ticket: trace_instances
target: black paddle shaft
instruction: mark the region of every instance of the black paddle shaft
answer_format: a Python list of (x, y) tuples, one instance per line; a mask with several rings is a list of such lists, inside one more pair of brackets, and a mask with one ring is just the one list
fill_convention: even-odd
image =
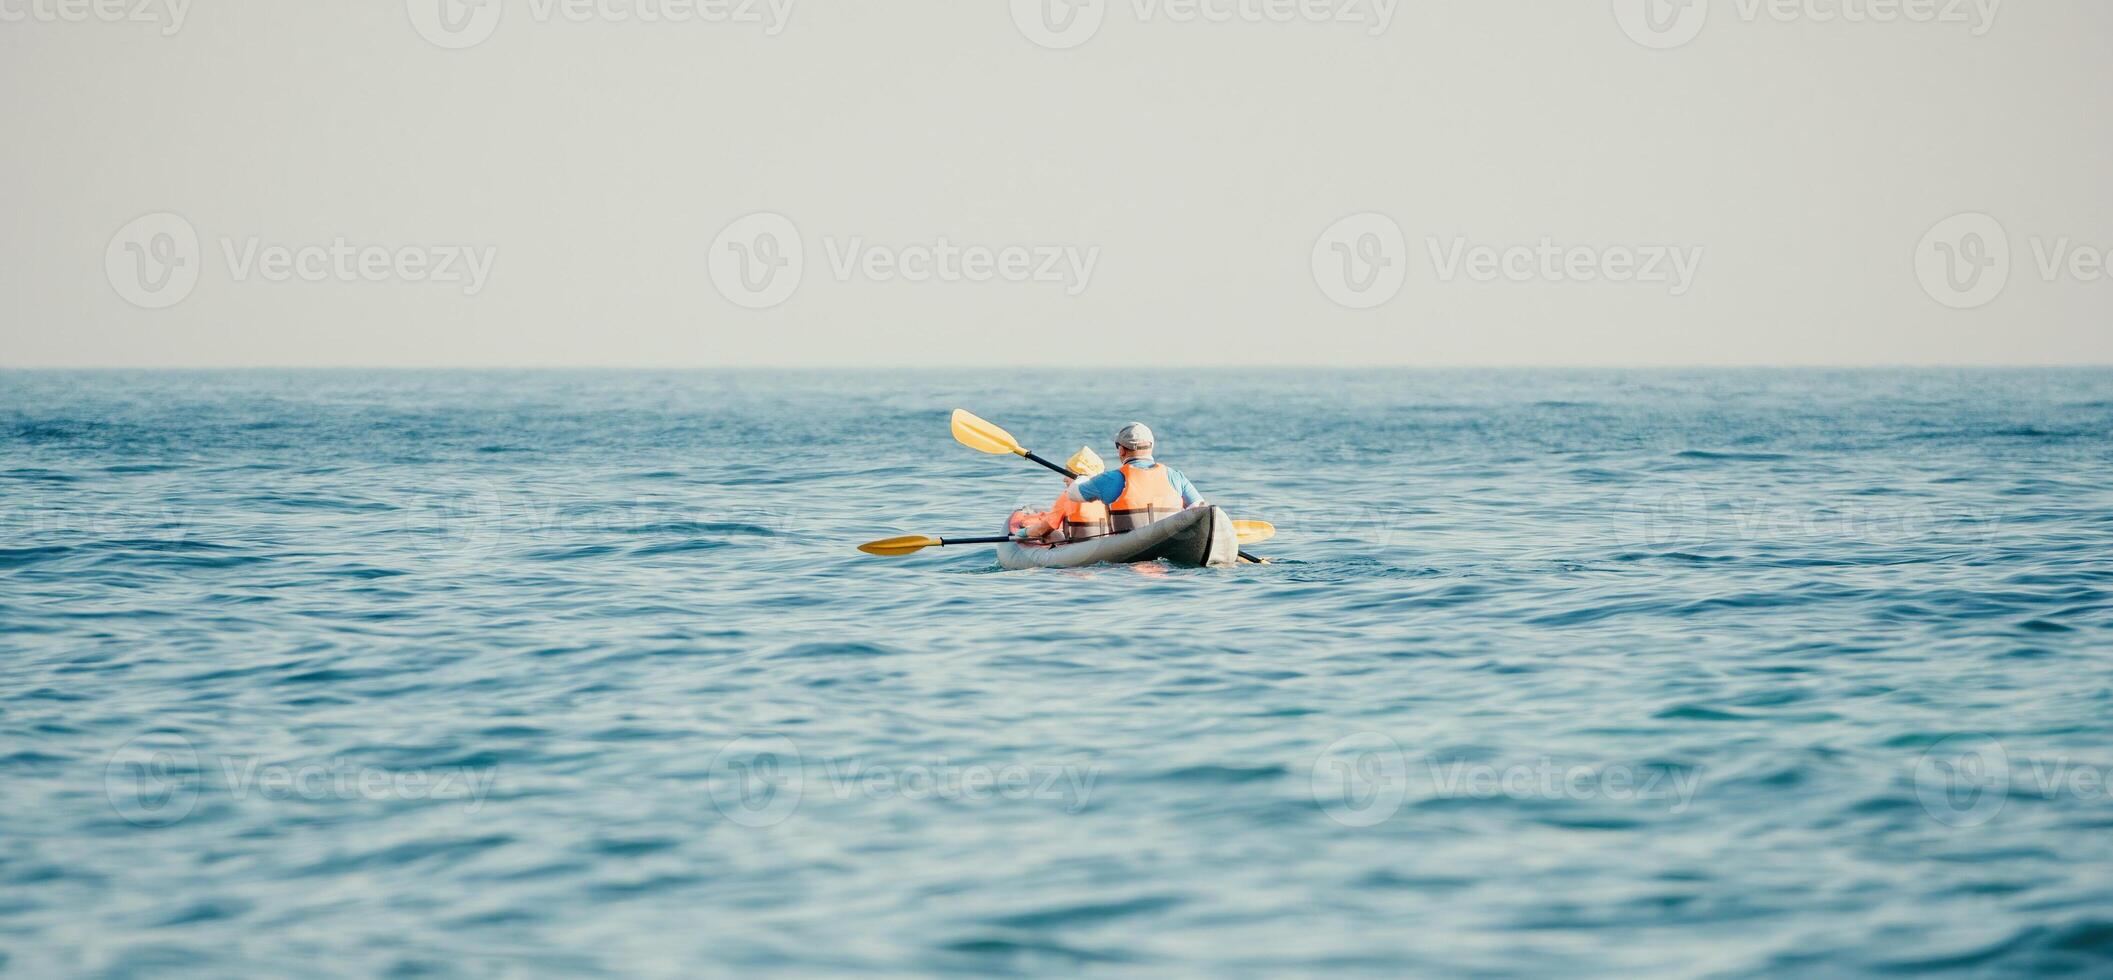
[(1068, 478), (1072, 478), (1076, 475), (1066, 468), (1050, 461), (1032, 452), (1024, 452), (1024, 457)]
[(975, 544), (992, 544), (1001, 543), (1013, 540), (1010, 536), (999, 536), (995, 537), (957, 538), (940, 538), (940, 545), (945, 546)]

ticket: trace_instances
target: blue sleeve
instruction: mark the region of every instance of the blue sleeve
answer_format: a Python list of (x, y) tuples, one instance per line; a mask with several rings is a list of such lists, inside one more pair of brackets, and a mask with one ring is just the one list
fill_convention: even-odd
[(1180, 493), (1184, 507), (1193, 506), (1205, 500), (1186, 477), (1177, 470), (1167, 466), (1167, 471), (1170, 485)]
[(1121, 498), (1125, 482), (1122, 472), (1118, 469), (1104, 472), (1098, 476), (1077, 481), (1075, 485), (1079, 491), (1079, 496), (1089, 501), (1111, 502)]

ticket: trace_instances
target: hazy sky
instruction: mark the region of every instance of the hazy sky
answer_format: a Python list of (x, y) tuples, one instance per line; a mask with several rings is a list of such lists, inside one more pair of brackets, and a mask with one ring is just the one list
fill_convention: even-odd
[(969, 4), (735, 0), (358, 0), (0, 0), (0, 76), (9, 91), (0, 148), (0, 366), (360, 365), (1569, 364), (2113, 363), (2113, 95), (2113, 5), (2099, 0), (1720, 0), (1686, 11), (1678, 1), (978, 0)]

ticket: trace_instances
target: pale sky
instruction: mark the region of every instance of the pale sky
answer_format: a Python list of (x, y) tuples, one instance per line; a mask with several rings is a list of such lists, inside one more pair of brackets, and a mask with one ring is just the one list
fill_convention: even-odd
[[(1698, 20), (1671, 0), (1431, 0), (980, 0), (970, 3), (726, 0), (510, 0), (481, 10), (458, 0), (0, 0), (0, 77), (9, 92), (0, 147), (0, 366), (481, 366), (1358, 365), (2113, 364), (2113, 47), (2113, 5), (2099, 0), (1712, 0)], [(149, 19), (104, 23), (99, 8)]]

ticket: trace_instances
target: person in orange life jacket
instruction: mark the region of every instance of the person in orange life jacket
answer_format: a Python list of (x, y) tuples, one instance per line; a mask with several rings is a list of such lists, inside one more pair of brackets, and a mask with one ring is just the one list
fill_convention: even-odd
[[(1048, 511), (1041, 513), (1019, 513), (1014, 516), (1012, 535), (1022, 541), (1038, 539), (1069, 542), (1084, 541), (1111, 533), (1107, 507), (1097, 502), (1074, 501), (1067, 495), (1060, 495)], [(1067, 483), (1101, 474), (1106, 469), (1101, 458), (1088, 447), (1083, 447), (1066, 462), (1066, 467), (1075, 475)]]
[(1139, 421), (1123, 426), (1115, 440), (1121, 461), (1120, 467), (1095, 477), (1075, 480), (1065, 493), (1072, 500), (1082, 502), (1105, 502), (1108, 507), (1111, 527), (1115, 534), (1135, 530), (1172, 516), (1184, 509), (1207, 503), (1188, 480), (1173, 468), (1157, 463), (1153, 456), (1154, 438), (1149, 428)]

